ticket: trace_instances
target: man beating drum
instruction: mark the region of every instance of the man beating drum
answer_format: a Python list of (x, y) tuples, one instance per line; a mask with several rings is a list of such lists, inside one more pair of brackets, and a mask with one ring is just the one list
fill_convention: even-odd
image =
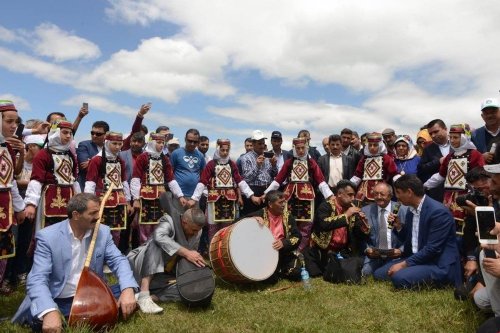
[(190, 208), (181, 215), (177, 210), (170, 209), (171, 215), (166, 214), (161, 217), (158, 225), (148, 242), (132, 251), (127, 256), (132, 266), (135, 278), (140, 285), (140, 291), (137, 302), (142, 312), (147, 313), (157, 313), (162, 312), (163, 308), (154, 303), (151, 294), (159, 301), (177, 301), (181, 299), (176, 284), (166, 283), (175, 279), (173, 272), (178, 255), (183, 257), (200, 268), (206, 265), (203, 259), (197, 250), (201, 234), (201, 230), (205, 223), (205, 215), (199, 208)]
[(265, 201), (266, 207), (255, 212), (249, 214), (245, 217), (253, 217), (262, 225), (269, 228), (274, 238), (272, 245), (273, 249), (279, 251), (279, 258), (278, 265), (274, 273), (268, 280), (276, 280), (280, 277), (292, 280), (300, 280), (300, 266), (299, 261), (294, 252), (299, 246), (301, 239), (301, 235), (296, 223), (295, 217), (286, 210), (287, 202), (284, 193), (276, 190), (272, 190), (267, 193), (265, 197)]

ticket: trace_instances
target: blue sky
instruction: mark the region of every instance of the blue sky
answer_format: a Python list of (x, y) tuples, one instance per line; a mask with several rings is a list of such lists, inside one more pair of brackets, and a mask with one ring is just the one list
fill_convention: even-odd
[(233, 140), (233, 156), (242, 151), (242, 141), (256, 128), (268, 135), (275, 129), (283, 130), (286, 148), (299, 130), (305, 128), (311, 131), (313, 145), (319, 145), (323, 137), (347, 127), (363, 132), (392, 127), (399, 134), (409, 134), (414, 137), (419, 127), (434, 118), (441, 118), (448, 124), (468, 121), (473, 127), (481, 127), (480, 106), (482, 99), (498, 96), (500, 73), (498, 34), (498, 16), (500, 5), (497, 1), (375, 1), (228, 1), (148, 0), (54, 1), (13, 1), (3, 9), (0, 25), (0, 97), (13, 99), (23, 119), (42, 118), (50, 111), (63, 111), (72, 121), (82, 102), (89, 102), (90, 113), (82, 124), (76, 140), (87, 139), (92, 121), (107, 120), (113, 130), (127, 132), (140, 105), (150, 101), (154, 106), (144, 122), (151, 129), (167, 124), (181, 140), (187, 128), (195, 127), (214, 141), (221, 136)]

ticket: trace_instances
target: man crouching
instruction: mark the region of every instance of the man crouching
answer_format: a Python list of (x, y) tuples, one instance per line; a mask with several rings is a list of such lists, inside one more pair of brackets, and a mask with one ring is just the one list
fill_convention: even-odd
[(179, 301), (180, 297), (176, 284), (171, 282), (175, 280), (175, 275), (174, 271), (178, 256), (184, 257), (198, 267), (204, 267), (205, 263), (202, 257), (196, 250), (198, 246), (201, 234), (201, 230), (205, 223), (205, 215), (199, 208), (192, 208), (185, 211), (182, 215), (177, 210), (172, 210), (172, 216), (166, 214), (161, 217), (152, 237), (143, 245), (130, 252), (128, 257), (136, 279), (140, 286), (137, 303), (143, 313), (159, 313), (164, 310), (154, 302), (153, 298), (157, 301)]

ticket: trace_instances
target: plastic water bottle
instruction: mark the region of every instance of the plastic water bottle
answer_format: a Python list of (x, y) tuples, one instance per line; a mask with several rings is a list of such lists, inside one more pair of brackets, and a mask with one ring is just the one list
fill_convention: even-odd
[(302, 267), (301, 270), (301, 277), (303, 285), (303, 287), (305, 291), (309, 291), (312, 289), (311, 280), (308, 271), (304, 268), (306, 267)]

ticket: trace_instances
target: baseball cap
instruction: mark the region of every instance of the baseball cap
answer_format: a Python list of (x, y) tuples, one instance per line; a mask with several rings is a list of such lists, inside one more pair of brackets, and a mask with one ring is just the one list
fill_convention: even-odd
[(391, 128), (387, 128), (382, 131), (382, 135), (390, 135), (395, 134), (395, 130)]
[(495, 98), (488, 98), (484, 100), (481, 105), (481, 111), (486, 108), (491, 107), (499, 108), (499, 103), (497, 99)]
[(263, 139), (267, 139), (264, 135), (262, 131), (260, 130), (254, 130), (252, 133), (251, 140), (253, 140), (258, 141)]
[(495, 174), (500, 173), (500, 164), (494, 164), (490, 165), (484, 165), (484, 170), (490, 173), (494, 173)]
[(279, 131), (273, 131), (271, 137), (272, 138), (276, 138), (281, 139), (282, 137), (282, 133)]
[(168, 141), (167, 145), (171, 145), (175, 144), (180, 145), (179, 139), (176, 137), (172, 138), (172, 139)]

